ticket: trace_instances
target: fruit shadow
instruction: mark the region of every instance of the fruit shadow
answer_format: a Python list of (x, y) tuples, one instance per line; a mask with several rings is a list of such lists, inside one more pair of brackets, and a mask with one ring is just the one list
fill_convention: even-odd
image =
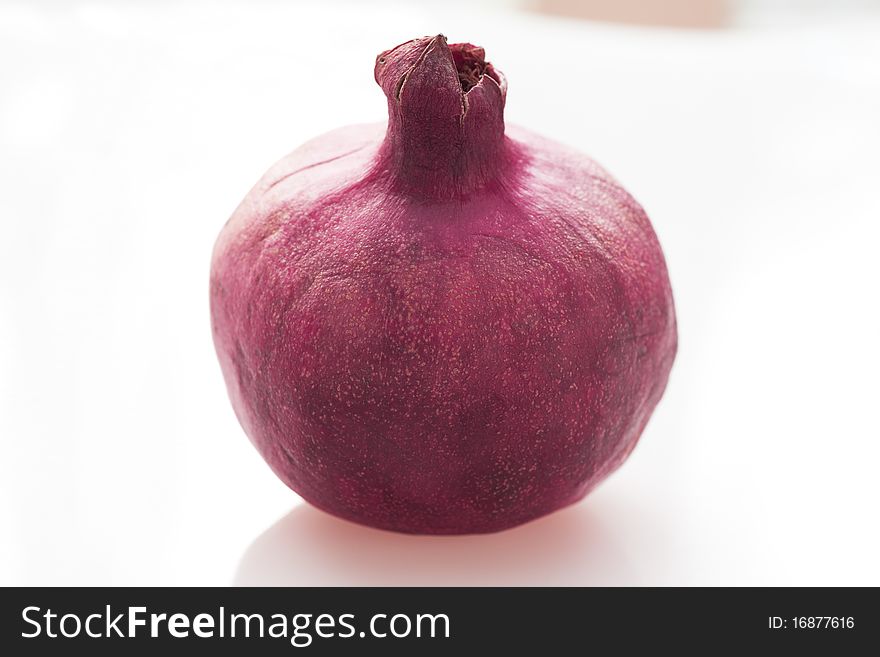
[(613, 514), (590, 506), (589, 500), (513, 529), (494, 534), (457, 536), (414, 536), (372, 529), (335, 518), (306, 504), (296, 507), (254, 540), (240, 561), (232, 584), (239, 586), (601, 586), (634, 584), (639, 581), (625, 552), (608, 527)]

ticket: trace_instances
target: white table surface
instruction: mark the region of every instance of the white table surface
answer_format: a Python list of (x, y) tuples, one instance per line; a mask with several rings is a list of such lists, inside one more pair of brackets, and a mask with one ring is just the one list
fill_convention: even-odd
[[(0, 8), (0, 584), (547, 584), (662, 585), (707, 584), (880, 585), (880, 431), (878, 427), (880, 190), (880, 23), (873, 19), (707, 32), (627, 28), (452, 6), (237, 3), (10, 3)], [(582, 504), (512, 531), (483, 537), (435, 538), (394, 535), (335, 520), (305, 505), (272, 475), (240, 430), (227, 399), (209, 333), (207, 272), (214, 237), (238, 202), (268, 166), (306, 139), (339, 125), (383, 119), (385, 99), (371, 77), (375, 53), (412, 37), (435, 32), (481, 44), (510, 81), (507, 119), (583, 148), (611, 170), (647, 208), (667, 254), (679, 315), (680, 350), (667, 392), (630, 461)]]

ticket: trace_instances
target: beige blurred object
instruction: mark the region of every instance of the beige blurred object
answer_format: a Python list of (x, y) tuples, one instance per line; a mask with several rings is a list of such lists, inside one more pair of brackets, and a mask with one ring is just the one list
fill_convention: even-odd
[(727, 25), (731, 14), (729, 0), (527, 0), (527, 7), (543, 13), (599, 21), (690, 28), (719, 28)]

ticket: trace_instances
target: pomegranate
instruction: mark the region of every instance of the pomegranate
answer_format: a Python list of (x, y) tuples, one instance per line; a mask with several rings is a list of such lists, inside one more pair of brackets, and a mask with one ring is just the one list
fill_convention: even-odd
[(213, 337), (234, 409), (247, 435), (277, 475), (308, 502), (340, 517), (379, 528), (413, 533), (448, 534), (491, 532), (511, 527), (576, 502), (627, 459), (664, 390), (678, 345), (673, 300), (663, 255), (645, 212), (620, 184), (589, 158), (554, 142), (503, 124), (506, 80), (473, 44), (448, 44), (442, 35), (412, 40), (378, 55), (374, 76), (388, 98), (389, 123), (342, 128), (307, 143), (275, 165), (250, 192), (219, 235), (210, 272)]

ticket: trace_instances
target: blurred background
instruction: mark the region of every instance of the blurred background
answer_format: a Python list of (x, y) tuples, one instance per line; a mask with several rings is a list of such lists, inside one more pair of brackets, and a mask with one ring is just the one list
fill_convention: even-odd
[[(880, 432), (876, 419), (880, 363), (877, 246), (880, 241), (880, 3), (863, 0), (583, 0), (387, 3), (232, 1), (212, 2), (4, 1), (0, 6), (0, 584), (329, 584), (878, 585)], [(340, 522), (306, 506), (277, 480), (250, 446), (231, 411), (211, 343), (207, 277), (213, 240), (237, 204), (268, 166), (305, 140), (343, 124), (385, 120), (385, 99), (371, 77), (375, 53), (414, 37), (436, 33), (485, 46), (488, 57), (509, 79), (506, 119), (582, 149), (606, 167), (644, 204), (666, 252), (678, 310), (681, 347), (668, 389), (631, 460), (583, 503), (515, 530), (485, 537), (439, 538), (400, 536)]]

